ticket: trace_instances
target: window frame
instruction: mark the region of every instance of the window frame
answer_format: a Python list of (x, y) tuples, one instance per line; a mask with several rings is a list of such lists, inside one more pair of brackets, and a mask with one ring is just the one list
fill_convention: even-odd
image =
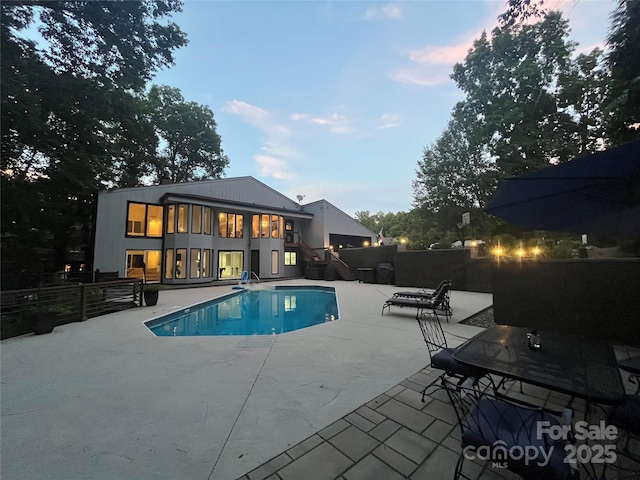
[[(164, 223), (164, 206), (158, 204), (133, 201), (127, 201), (125, 227), (125, 238), (162, 238), (165, 226), (161, 224), (159, 231), (160, 233), (156, 235), (148, 235), (149, 227), (149, 207), (157, 207), (163, 210), (159, 220)], [(144, 215), (141, 223), (142, 229), (142, 234), (132, 234), (129, 229), (130, 217), (130, 209), (132, 205), (140, 205), (144, 207)]]

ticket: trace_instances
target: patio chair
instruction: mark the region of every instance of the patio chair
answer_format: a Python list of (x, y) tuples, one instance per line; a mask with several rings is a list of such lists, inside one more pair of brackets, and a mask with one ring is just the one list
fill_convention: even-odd
[(448, 285), (444, 285), (437, 294), (437, 295), (430, 299), (414, 298), (396, 297), (394, 296), (386, 300), (383, 305), (381, 314), (383, 314), (386, 308), (389, 312), (391, 306), (397, 306), (401, 308), (408, 307), (417, 309), (416, 316), (418, 320), (425, 310), (432, 310), (436, 316), (439, 311), (444, 314), (448, 323), (452, 313), (449, 296), (449, 289)]
[(401, 291), (393, 293), (393, 297), (421, 298), (424, 299), (431, 299), (435, 297), (446, 284), (450, 290), (452, 285), (452, 280), (446, 279), (441, 282), (433, 291), (427, 291), (423, 289), (416, 291)]
[(423, 312), (418, 319), (419, 325), (426, 344), (430, 359), (430, 367), (444, 371), (439, 377), (428, 385), (423, 389), (421, 401), (425, 402), (426, 391), (434, 386), (440, 387), (439, 383), (446, 377), (456, 378), (460, 383), (468, 378), (478, 379), (486, 374), (483, 370), (469, 366), (454, 359), (453, 355), (456, 349), (448, 347), (446, 338), (439, 319), (435, 314), (428, 312)]
[(630, 437), (640, 437), (640, 396), (633, 394), (627, 394), (623, 400), (612, 407), (607, 416), (607, 423), (615, 426), (625, 432), (626, 436), (624, 449), (621, 451), (640, 464), (640, 452), (632, 453), (629, 449)]
[[(539, 422), (548, 422), (549, 429), (561, 428), (559, 420), (542, 409), (522, 406), (494, 396), (487, 390), (467, 387), (454, 382), (450, 379), (444, 378), (443, 383), (455, 411), (460, 429), (461, 446), (462, 450), (456, 465), (454, 479), (470, 478), (463, 473), (464, 460), (469, 459), (487, 460), (511, 471), (526, 479), (562, 480), (575, 478), (576, 471), (570, 464), (563, 462), (566, 455), (564, 448), (565, 441), (561, 439), (555, 440), (546, 431), (538, 428)], [(531, 453), (527, 457), (524, 452)]]
[(623, 370), (629, 374), (629, 381), (636, 385), (635, 395), (640, 394), (640, 356), (634, 356), (620, 361), (619, 360), (618, 365), (621, 370)]

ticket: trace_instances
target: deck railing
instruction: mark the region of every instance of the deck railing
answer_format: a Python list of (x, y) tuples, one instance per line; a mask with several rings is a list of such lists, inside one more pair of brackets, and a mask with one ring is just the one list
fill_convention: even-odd
[(32, 332), (41, 333), (51, 327), (76, 322), (142, 305), (142, 281), (138, 279), (128, 279), (97, 283), (36, 288), (0, 292), (0, 338), (4, 339)]

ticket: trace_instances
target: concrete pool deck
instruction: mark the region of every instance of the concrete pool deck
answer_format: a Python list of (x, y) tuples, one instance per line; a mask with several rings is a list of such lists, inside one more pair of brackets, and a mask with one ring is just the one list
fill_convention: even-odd
[[(232, 291), (231, 285), (177, 290), (162, 290), (158, 306), (139, 308), (58, 327), (50, 335), (27, 335), (0, 342), (1, 361), (2, 457), (1, 473), (3, 480), (47, 479), (238, 479), (398, 385), (427, 365), (429, 358), (413, 310), (395, 308), (381, 317), (381, 305), (399, 287), (354, 282), (294, 280), (277, 284), (317, 284), (336, 287), (340, 312), (340, 320), (277, 336), (209, 337), (156, 337), (142, 324), (146, 320)], [(493, 304), (491, 294), (453, 291), (451, 297), (454, 319), (444, 326), (452, 347), (476, 333), (479, 328), (456, 323)]]

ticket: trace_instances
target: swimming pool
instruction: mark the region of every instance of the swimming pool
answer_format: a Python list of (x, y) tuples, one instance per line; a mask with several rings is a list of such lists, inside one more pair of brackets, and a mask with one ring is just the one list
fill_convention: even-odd
[(277, 286), (269, 289), (246, 289), (144, 322), (146, 326), (157, 336), (213, 336), (236, 335), (271, 335), (284, 333), (336, 320), (340, 317), (334, 287), (308, 286), (299, 286), (293, 287)]

